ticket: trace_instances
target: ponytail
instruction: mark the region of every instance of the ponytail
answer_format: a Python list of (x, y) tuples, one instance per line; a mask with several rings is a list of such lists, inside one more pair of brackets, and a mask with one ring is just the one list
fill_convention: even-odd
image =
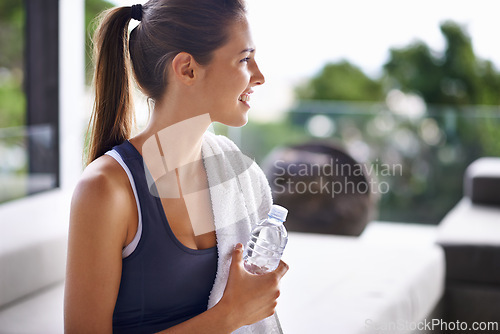
[(87, 134), (90, 138), (88, 145), (86, 164), (88, 164), (102, 155), (116, 145), (120, 144), (129, 138), (135, 118), (132, 104), (130, 70), (130, 60), (128, 46), (128, 26), (131, 16), (131, 7), (121, 7), (108, 10), (103, 13), (101, 22), (94, 35), (94, 50), (95, 72), (94, 76), (95, 100)]

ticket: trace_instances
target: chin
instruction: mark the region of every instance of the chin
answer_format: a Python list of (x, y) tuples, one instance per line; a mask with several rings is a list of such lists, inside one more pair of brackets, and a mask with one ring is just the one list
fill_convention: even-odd
[(245, 117), (237, 120), (233, 120), (226, 122), (220, 122), (223, 124), (227, 126), (234, 127), (242, 127), (248, 123), (248, 117)]
[(232, 126), (237, 127), (242, 127), (248, 123), (248, 116), (245, 112), (245, 115), (239, 120), (238, 124)]
[(235, 114), (231, 115), (234, 117), (227, 117), (224, 119), (219, 121), (219, 123), (232, 127), (242, 127), (248, 123), (248, 114), (246, 111), (245, 113), (239, 114)]

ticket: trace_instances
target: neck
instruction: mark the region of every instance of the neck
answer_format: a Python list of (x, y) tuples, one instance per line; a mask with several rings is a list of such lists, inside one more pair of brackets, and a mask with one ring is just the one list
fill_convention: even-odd
[(165, 157), (166, 166), (170, 171), (190, 163), (201, 159), (201, 151), (203, 135), (211, 124), (209, 113), (203, 114), (196, 113), (197, 108), (193, 105), (191, 99), (185, 99), (186, 103), (171, 103), (160, 101), (155, 105), (155, 109), (146, 129), (136, 138), (140, 138), (138, 144), (144, 143), (150, 137), (155, 136), (160, 149), (160, 153)]

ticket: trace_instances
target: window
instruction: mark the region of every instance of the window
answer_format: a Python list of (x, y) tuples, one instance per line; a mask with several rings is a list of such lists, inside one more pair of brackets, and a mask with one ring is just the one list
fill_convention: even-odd
[(13, 0), (0, 4), (0, 49), (5, 50), (0, 58), (0, 186), (0, 203), (58, 187), (59, 183), (59, 54), (59, 21), (58, 17), (59, 5), (58, 0), (32, 1)]

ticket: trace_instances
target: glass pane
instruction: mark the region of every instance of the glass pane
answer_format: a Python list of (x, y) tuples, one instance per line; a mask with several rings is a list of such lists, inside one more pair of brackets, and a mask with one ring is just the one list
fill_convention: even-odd
[(0, 51), (0, 91), (0, 128), (19, 126), (25, 125), (26, 111), (26, 100), (23, 87), (24, 49), (24, 22), (25, 14), (22, 0), (14, 0), (12, 1), (3, 1), (0, 5)]
[(29, 160), (29, 152), (35, 150), (39, 153), (35, 156), (42, 157), (42, 161), (35, 162), (39, 168), (53, 159), (55, 155), (55, 132), (53, 127), (49, 125), (38, 125), (29, 127), (13, 127), (0, 129), (0, 203), (11, 200), (24, 197), (28, 195), (51, 189), (56, 186), (57, 176), (55, 173), (29, 173), (29, 165), (34, 162)]
[(56, 136), (57, 131), (53, 125), (41, 124), (34, 126), (27, 126), (26, 110), (27, 106), (27, 99), (24, 89), (25, 69), (26, 29), (25, 23), (26, 9), (23, 0), (1, 1), (0, 8), (0, 69), (0, 203), (19, 198), (42, 191), (54, 188), (57, 184), (57, 176), (54, 171), (41, 173), (32, 171), (53, 170), (53, 162), (57, 159)]
[(0, 56), (0, 190), (0, 202), (25, 196), (27, 192), (25, 184), (21, 185), (20, 179), (25, 179), (27, 171), (27, 160), (26, 151), (20, 143), (26, 117), (26, 99), (23, 90), (24, 40), (24, 20), (25, 14), (22, 0), (4, 1), (0, 6), (0, 47), (1, 51)]

